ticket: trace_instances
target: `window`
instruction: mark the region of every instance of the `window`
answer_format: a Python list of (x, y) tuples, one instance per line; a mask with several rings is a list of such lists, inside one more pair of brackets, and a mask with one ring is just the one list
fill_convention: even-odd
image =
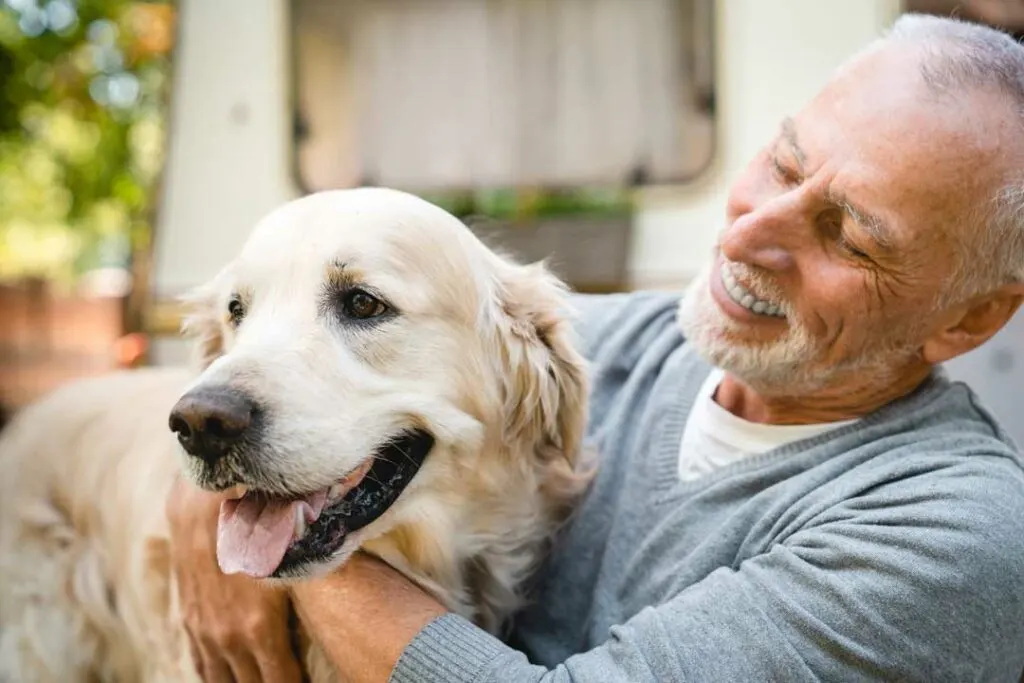
[(297, 171), (303, 188), (316, 190), (369, 183), (418, 191), (470, 191), (500, 188), (626, 188), (640, 183), (681, 183), (699, 173), (711, 159), (713, 115), (710, 0), (292, 0), (297, 120)]

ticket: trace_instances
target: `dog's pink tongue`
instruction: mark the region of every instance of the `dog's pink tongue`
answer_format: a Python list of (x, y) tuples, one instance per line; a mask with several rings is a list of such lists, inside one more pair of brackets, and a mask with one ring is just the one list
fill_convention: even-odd
[(302, 499), (291, 499), (253, 494), (248, 494), (241, 498), (222, 502), (219, 513), (217, 545), (217, 557), (220, 568), (226, 574), (243, 573), (256, 578), (269, 577), (279, 565), (293, 539), (297, 509), (301, 505), (307, 524), (317, 520), (325, 504), (327, 491), (323, 490)]

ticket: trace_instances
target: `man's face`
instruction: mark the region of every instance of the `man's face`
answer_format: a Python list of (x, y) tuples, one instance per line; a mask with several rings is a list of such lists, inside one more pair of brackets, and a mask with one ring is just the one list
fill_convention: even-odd
[(798, 115), (783, 122), (777, 137), (754, 158), (732, 187), (727, 207), (727, 228), (721, 233), (711, 267), (693, 284), (680, 307), (680, 322), (686, 335), (709, 360), (762, 391), (809, 391), (855, 372), (863, 381), (866, 372), (883, 382), (915, 363), (923, 341), (937, 330), (937, 304), (952, 273), (969, 211), (993, 186), (1000, 135), (984, 112), (983, 94), (970, 104), (930, 92), (920, 79), (916, 54), (892, 45), (859, 58), (843, 69)]

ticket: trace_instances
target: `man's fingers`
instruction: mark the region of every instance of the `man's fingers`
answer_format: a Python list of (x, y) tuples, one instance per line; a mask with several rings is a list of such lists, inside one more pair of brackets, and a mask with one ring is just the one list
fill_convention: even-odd
[(269, 638), (263, 647), (254, 652), (262, 680), (285, 683), (302, 683), (303, 679), (301, 666), (295, 655), (287, 630), (282, 630)]
[(298, 663), (294, 659), (290, 657), (286, 660), (264, 658), (259, 663), (259, 669), (262, 681), (286, 683), (303, 683), (302, 671)]
[(302, 670), (299, 664), (289, 653), (287, 659), (270, 659), (264, 658), (260, 663), (260, 672), (262, 676), (262, 680), (269, 682), (294, 683), (303, 683), (304, 679), (302, 674)]
[(261, 674), (261, 671), (251, 653), (246, 650), (232, 650), (226, 654), (227, 660), (235, 683), (276, 683), (276, 678), (268, 678), (265, 674)]
[(205, 660), (203, 668), (204, 675), (203, 679), (204, 683), (236, 683), (229, 665), (223, 660), (218, 658)]
[(221, 657), (217, 651), (208, 649), (201, 648), (202, 652), (202, 678), (205, 683), (236, 683), (230, 667), (226, 661)]
[(203, 663), (203, 656), (196, 640), (189, 631), (185, 628), (192, 663), (200, 679), (205, 682), (207, 681)]

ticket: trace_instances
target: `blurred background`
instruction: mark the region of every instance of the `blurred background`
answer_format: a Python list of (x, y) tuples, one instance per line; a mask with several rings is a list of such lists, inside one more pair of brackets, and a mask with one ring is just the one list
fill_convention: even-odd
[[(722, 221), (725, 191), (735, 174), (773, 133), (781, 117), (794, 111), (823, 84), (834, 67), (907, 10), (958, 15), (1024, 33), (1024, 0), (309, 0), (0, 0), (0, 405), (7, 413), (63, 382), (115, 368), (184, 361), (175, 297), (208, 278), (234, 254), (254, 222), (271, 207), (306, 192), (368, 183), (412, 190), (464, 217), (482, 237), (527, 259), (549, 258), (554, 269), (579, 290), (603, 292), (643, 288), (682, 289), (703, 265)], [(950, 365), (952, 373), (969, 380), (1024, 442), (1024, 323), (1021, 316), (985, 348)]]

